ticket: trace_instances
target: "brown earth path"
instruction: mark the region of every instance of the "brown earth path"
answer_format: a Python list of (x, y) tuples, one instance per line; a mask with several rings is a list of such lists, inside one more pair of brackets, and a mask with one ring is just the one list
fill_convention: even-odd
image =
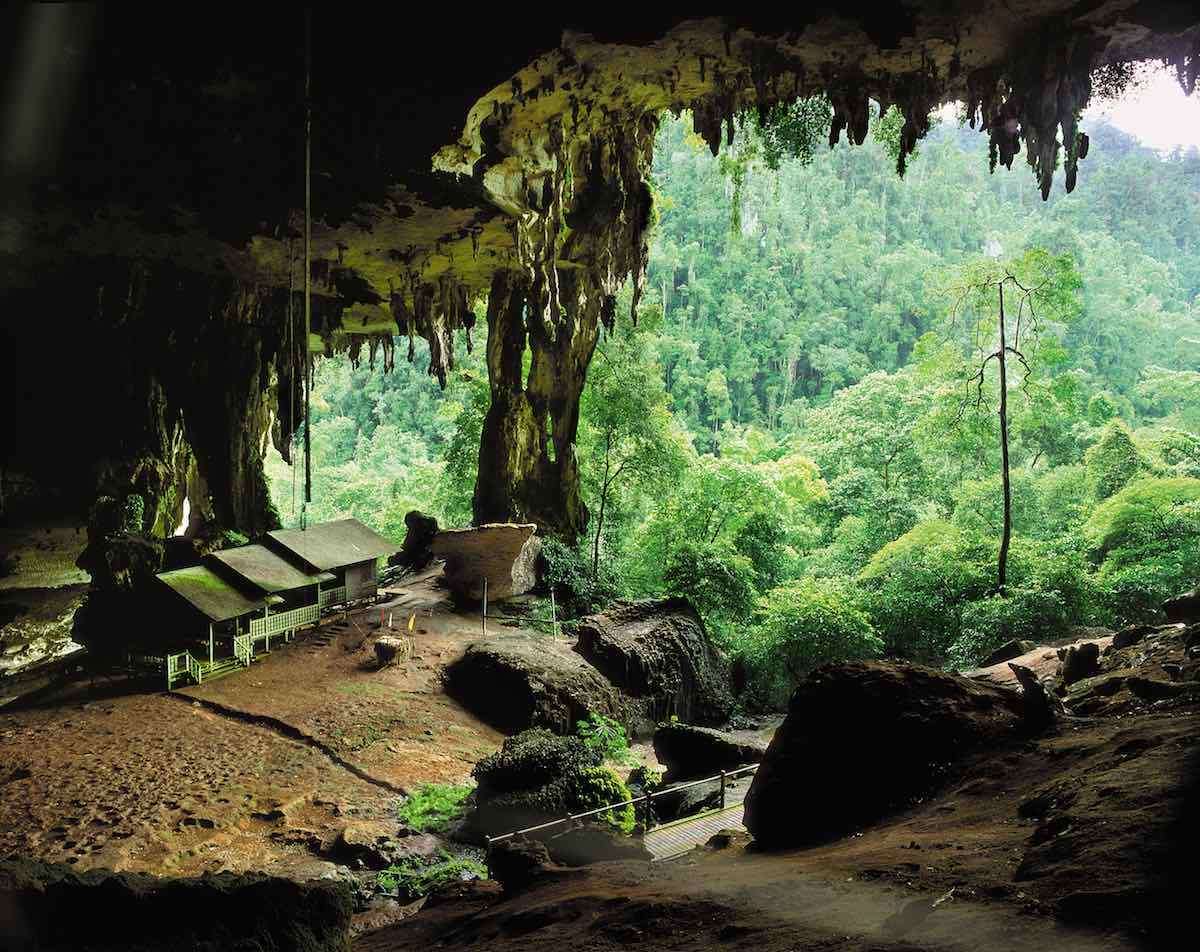
[(349, 825), (395, 835), (398, 792), (426, 782), (463, 782), (477, 760), (496, 749), (503, 738), (441, 692), (440, 670), (477, 636), (478, 619), (453, 612), (428, 574), (417, 579), (386, 610), (400, 629), (415, 609), (416, 654), (406, 662), (379, 669), (370, 640), (380, 624), (378, 607), (336, 617), (265, 655), (247, 670), (184, 691), (138, 693), (127, 681), (77, 682), (57, 692), (0, 707), (0, 853), (64, 862), (82, 869), (100, 867), (180, 876), (218, 870), (266, 870), (304, 878), (331, 872), (325, 859), (340, 830)]

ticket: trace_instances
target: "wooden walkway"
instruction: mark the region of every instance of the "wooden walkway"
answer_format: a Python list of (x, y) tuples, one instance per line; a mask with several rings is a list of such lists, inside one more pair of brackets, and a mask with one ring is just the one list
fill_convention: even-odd
[(680, 856), (705, 843), (714, 835), (724, 829), (743, 829), (743, 804), (738, 802), (721, 809), (701, 814), (653, 828), (645, 834), (643, 841), (646, 848), (653, 856), (655, 862)]

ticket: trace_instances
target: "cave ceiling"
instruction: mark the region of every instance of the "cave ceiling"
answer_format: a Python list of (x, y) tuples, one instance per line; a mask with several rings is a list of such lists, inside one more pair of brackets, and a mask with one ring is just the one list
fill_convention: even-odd
[[(429, 338), (439, 313), (487, 291), (497, 270), (523, 270), (531, 276), (608, 262), (593, 283), (603, 292), (644, 264), (644, 253), (613, 266), (614, 240), (640, 240), (641, 227), (571, 242), (572, 215), (597, 214), (610, 192), (587, 189), (628, 153), (638, 161), (605, 187), (619, 191), (644, 170), (657, 113), (690, 108), (714, 152), (740, 110), (825, 91), (835, 105), (834, 131), (861, 140), (868, 97), (902, 107), (914, 143), (930, 109), (950, 100), (969, 101), (985, 124), (1001, 128), (1000, 160), (1011, 159), (1017, 129), (1025, 150), (1042, 153), (1042, 178), (1078, 159), (1072, 115), (1087, 101), (1090, 70), (1104, 64), (1159, 56), (1178, 66), (1184, 83), (1194, 82), (1200, 48), (1197, 5), (1169, 0), (908, 0), (880, 13), (877, 4), (847, 2), (758, 16), (688, 19), (663, 15), (567, 14), (445, 12), (419, 21), (405, 13), (373, 11), (373, 23), (333, 5), (313, 10), (313, 289), (341, 318), (319, 328), (326, 336), (415, 332)], [(6, 33), (15, 40), (6, 90), (4, 203), (0, 211), (0, 280), (6, 286), (32, 286), (68, 272), (80, 258), (112, 257), (156, 261), (281, 289), (298, 283), (303, 185), (303, 23), (300, 15), (195, 7), (160, 20), (140, 10), (112, 6), (87, 12), (68, 7), (37, 25), (28, 10), (9, 11)], [(539, 302), (557, 314), (558, 278), (550, 275)], [(553, 216), (567, 222), (547, 235), (537, 225)], [(440, 319), (452, 333), (464, 316), (451, 312)]]

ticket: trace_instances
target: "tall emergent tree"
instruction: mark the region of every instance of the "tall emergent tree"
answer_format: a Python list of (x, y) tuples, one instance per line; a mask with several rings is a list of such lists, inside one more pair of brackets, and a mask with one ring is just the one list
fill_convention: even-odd
[(1053, 254), (1041, 248), (1032, 248), (1016, 259), (982, 258), (964, 265), (951, 283), (955, 319), (969, 315), (974, 318), (974, 351), (978, 359), (974, 373), (967, 381), (962, 411), (972, 404), (978, 412), (984, 405), (989, 365), (995, 360), (998, 372), (996, 385), (1003, 511), (1003, 525), (997, 564), (996, 591), (1003, 595), (1007, 581), (1007, 564), (1012, 532), (1012, 495), (1009, 446), (1009, 356), (1015, 358), (1023, 370), (1022, 386), (1028, 397), (1030, 389), (1039, 386), (1034, 368), (1042, 351), (1059, 349), (1057, 335), (1079, 311), (1078, 293), (1082, 284), (1070, 254)]

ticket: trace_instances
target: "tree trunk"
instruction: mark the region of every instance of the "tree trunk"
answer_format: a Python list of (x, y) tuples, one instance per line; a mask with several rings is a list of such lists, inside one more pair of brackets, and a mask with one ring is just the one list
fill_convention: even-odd
[[(541, 319), (525, 321), (527, 283), (514, 272), (500, 271), (494, 278), (489, 298), (487, 362), (492, 401), (483, 425), (478, 473), (473, 502), (474, 522), (533, 522), (542, 530), (573, 541), (585, 532), (589, 513), (582, 499), (575, 448), (579, 419), (579, 401), (599, 332), (599, 309), (573, 299), (563, 310), (562, 319), (552, 336)], [(522, 362), (526, 344), (533, 351), (528, 379), (522, 380)], [(572, 284), (569, 274), (562, 276), (564, 288)]]
[(997, 591), (1003, 595), (1006, 584), (1007, 560), (1011, 535), (1011, 493), (1007, 410), (1006, 335), (1003, 290), (1003, 282), (999, 287), (999, 386), (1000, 390), (999, 409), (1002, 469), (1003, 503), (1003, 528), (998, 560)]

